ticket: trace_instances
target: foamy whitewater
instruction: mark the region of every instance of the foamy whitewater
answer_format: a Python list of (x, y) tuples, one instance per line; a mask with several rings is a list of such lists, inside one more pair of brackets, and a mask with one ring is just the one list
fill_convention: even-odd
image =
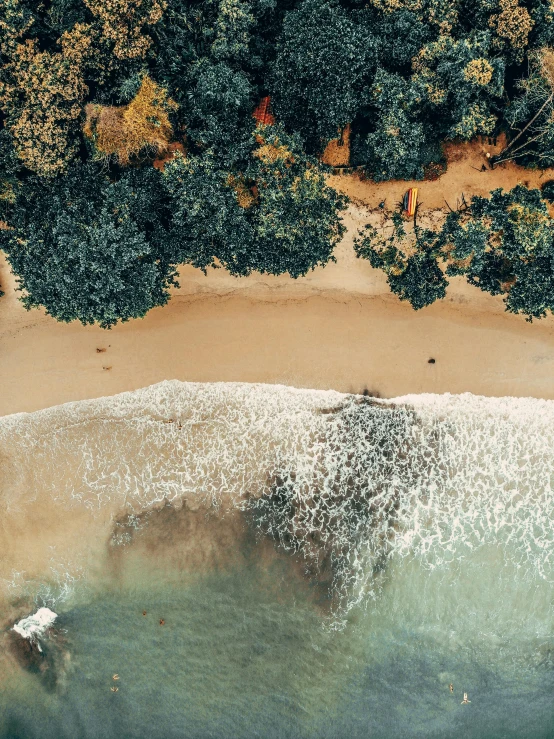
[(38, 608), (36, 613), (24, 618), (14, 625), (13, 630), (25, 639), (29, 640), (31, 643), (35, 643), (41, 652), (40, 641), (47, 631), (55, 622), (57, 615), (50, 609), (46, 607)]
[[(54, 609), (58, 615), (51, 644), (49, 665), (29, 664), (6, 635), (2, 645), (7, 674), (12, 675), (3, 736), (51, 736), (35, 732), (48, 714), (53, 736), (97, 736), (97, 718), (71, 715), (94, 694), (90, 710), (101, 712), (108, 736), (184, 736), (237, 736), (401, 736), (552, 737), (553, 720), (554, 618), (551, 589), (554, 577), (554, 402), (528, 399), (419, 395), (387, 400), (277, 386), (226, 383), (198, 384), (170, 381), (134, 392), (0, 419), (0, 482), (3, 528), (0, 594), (7, 630), (38, 607)], [(136, 719), (149, 698), (137, 692), (130, 704), (122, 682), (117, 695), (94, 677), (108, 649), (139, 649), (145, 664), (144, 683), (153, 675), (160, 633), (140, 613), (152, 594), (184, 623), (175, 627), (163, 663), (173, 677), (155, 703), (166, 707), (156, 723)], [(36, 724), (13, 707), (45, 673), (52, 676), (45, 705), (35, 709)], [(201, 632), (211, 646), (216, 634), (227, 634), (225, 652), (197, 652)], [(471, 704), (461, 706), (461, 679), (469, 684)], [(110, 723), (103, 711), (113, 712), (116, 699), (126, 710)], [(242, 663), (258, 650), (264, 657), (251, 668)], [(216, 694), (234, 696), (224, 706), (210, 704)], [(177, 661), (178, 639), (185, 640), (182, 672)], [(271, 651), (277, 633), (282, 649)], [(305, 678), (292, 686), (291, 674)]]

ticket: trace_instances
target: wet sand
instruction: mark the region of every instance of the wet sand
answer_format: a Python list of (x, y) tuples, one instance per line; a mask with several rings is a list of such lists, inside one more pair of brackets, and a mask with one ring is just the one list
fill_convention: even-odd
[[(40, 310), (24, 311), (14, 291), (14, 279), (0, 256), (0, 284), (7, 295), (0, 299), (0, 415), (40, 409), (68, 401), (105, 396), (150, 385), (165, 379), (281, 383), (300, 387), (360, 392), (367, 389), (386, 398), (411, 393), (469, 392), (490, 396), (528, 396), (554, 399), (554, 318), (527, 323), (523, 317), (506, 314), (502, 301), (466, 284), (462, 278), (453, 278), (446, 299), (417, 312), (390, 293), (384, 274), (354, 256), (351, 240), (383, 196), (391, 208), (410, 183), (367, 183), (352, 177), (332, 177), (332, 183), (356, 199), (344, 216), (348, 232), (334, 254), (338, 260), (299, 279), (256, 275), (237, 279), (220, 270), (210, 270), (207, 277), (191, 266), (181, 269), (181, 286), (167, 306), (153, 310), (144, 318), (107, 330), (57, 322)], [(552, 174), (526, 171), (513, 165), (484, 173), (474, 171), (485, 147), (477, 144), (453, 150), (448, 171), (438, 182), (419, 183), (423, 208), (439, 208), (446, 197), (452, 201), (471, 186), (481, 194), (502, 184), (508, 188), (523, 180), (533, 186)]]

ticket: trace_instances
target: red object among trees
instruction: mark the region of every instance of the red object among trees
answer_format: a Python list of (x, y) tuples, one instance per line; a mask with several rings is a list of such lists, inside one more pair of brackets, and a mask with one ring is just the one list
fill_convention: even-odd
[(273, 125), (275, 122), (275, 118), (271, 111), (271, 100), (270, 96), (262, 98), (253, 113), (253, 117), (259, 124), (266, 125)]

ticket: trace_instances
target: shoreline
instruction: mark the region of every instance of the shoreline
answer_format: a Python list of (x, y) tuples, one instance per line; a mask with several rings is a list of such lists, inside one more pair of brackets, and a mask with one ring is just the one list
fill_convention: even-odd
[(348, 231), (335, 253), (338, 260), (297, 280), (256, 274), (238, 279), (221, 270), (210, 270), (207, 277), (193, 267), (182, 268), (180, 283), (168, 305), (153, 309), (145, 318), (118, 325), (110, 331), (91, 326), (58, 323), (41, 310), (25, 311), (14, 291), (14, 280), (3, 258), (0, 262), (0, 282), (6, 294), (0, 300), (0, 415), (37, 410), (70, 401), (101, 397), (144, 387), (166, 379), (201, 382), (227, 381), (268, 383), (360, 393), (366, 389), (385, 398), (417, 393), (471, 393), (488, 396), (526, 396), (554, 399), (554, 317), (528, 324), (523, 317), (505, 313), (503, 301), (466, 284), (462, 278), (454, 278), (445, 299), (417, 312), (390, 293), (384, 274), (354, 256), (351, 239), (359, 226), (367, 221), (367, 209), (352, 204), (344, 216)]
[(151, 310), (144, 319), (136, 319), (107, 331), (94, 326), (58, 323), (42, 310), (25, 311), (14, 292), (15, 280), (0, 252), (0, 283), (5, 294), (0, 300), (0, 415), (38, 410), (67, 402), (109, 396), (171, 379), (200, 382), (255, 382), (356, 393), (369, 392), (387, 398), (420, 393), (472, 393), (476, 395), (530, 397), (554, 399), (554, 316), (528, 324), (524, 317), (505, 313), (503, 301), (467, 284), (461, 277), (451, 279), (446, 298), (417, 312), (390, 293), (384, 274), (355, 256), (352, 243), (355, 233), (376, 214), (382, 199), (390, 209), (409, 187), (420, 187), (421, 217), (434, 216), (449, 203), (453, 206), (461, 196), (486, 195), (496, 187), (510, 189), (520, 182), (533, 188), (554, 177), (554, 170), (529, 170), (510, 162), (491, 170), (479, 172), (486, 151), (496, 151), (478, 140), (446, 146), (447, 170), (437, 181), (389, 181), (377, 183), (351, 176), (329, 176), (329, 184), (352, 198), (343, 219), (348, 231), (334, 252), (337, 259), (301, 278), (255, 274), (237, 279), (221, 269), (210, 269), (207, 276), (189, 265), (180, 270), (180, 289), (174, 289), (168, 305)]

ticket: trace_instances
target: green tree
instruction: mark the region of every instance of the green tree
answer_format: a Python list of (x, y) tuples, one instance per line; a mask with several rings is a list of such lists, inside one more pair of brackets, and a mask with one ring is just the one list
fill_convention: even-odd
[(444, 297), (448, 283), (438, 261), (442, 244), (440, 236), (431, 230), (419, 228), (416, 224), (411, 234), (406, 232), (403, 219), (399, 213), (393, 213), (385, 230), (367, 225), (354, 241), (356, 256), (368, 259), (372, 267), (383, 270), (387, 276), (387, 280), (392, 292), (402, 300), (408, 300), (414, 309), (418, 310)]
[(497, 119), (495, 114), (503, 89), (505, 66), (504, 61), (491, 53), (491, 33), (482, 31), (475, 31), (460, 40), (446, 34), (423, 47), (412, 61), (413, 72), (412, 81), (418, 88), (423, 99), (428, 116), (437, 119), (439, 135), (454, 138), (470, 139), (479, 134), (490, 134), (494, 129)]
[(96, 323), (107, 329), (117, 322), (144, 316), (152, 307), (165, 304), (169, 298), (169, 286), (175, 283), (175, 272), (161, 216), (162, 212), (160, 175), (155, 169), (132, 173), (113, 183), (96, 166), (73, 166), (66, 175), (44, 184), (37, 182), (33, 188), (27, 187), (12, 216), (9, 230), (0, 231), (1, 242), (23, 295), (22, 302), (27, 309), (44, 306), (49, 314), (61, 321), (79, 320), (83, 325)]
[(488, 198), (475, 197), (467, 214), (454, 213), (448, 218), (443, 230), (445, 240), (454, 247), (447, 255), (448, 270), (450, 274), (464, 274), (470, 283), (489, 293), (505, 295), (505, 307), (509, 312), (525, 314), (529, 320), (543, 317), (554, 308), (554, 221), (549, 217), (547, 204), (541, 197), (540, 190), (531, 190), (519, 185), (510, 192), (504, 192), (500, 189), (494, 190)]
[(361, 104), (360, 95), (375, 66), (375, 41), (368, 27), (356, 22), (351, 13), (333, 0), (304, 0), (298, 8), (287, 13), (284, 20), (282, 33), (277, 42), (277, 53), (269, 84), (277, 116), (291, 129), (299, 133), (313, 151), (321, 151), (329, 140), (336, 137), (338, 130), (353, 120)]
[(410, 68), (412, 60), (424, 46), (436, 37), (435, 29), (429, 21), (429, 14), (425, 17), (407, 8), (399, 7), (386, 12), (376, 12), (374, 8), (365, 9), (359, 13), (359, 21), (371, 27), (378, 42), (378, 51), (379, 65), (386, 67), (390, 71), (405, 71)]
[(217, 18), (215, 24), (215, 36), (211, 48), (211, 52), (214, 58), (218, 60), (233, 62), (238, 62), (247, 58), (251, 39), (250, 31), (255, 21), (250, 5), (242, 0), (220, 0)]
[(222, 62), (214, 63), (205, 58), (191, 65), (189, 72), (189, 87), (184, 106), (184, 116), (187, 132), (187, 140), (201, 149), (212, 148), (220, 156), (225, 157), (229, 167), (238, 159), (245, 157), (250, 147), (251, 135), (254, 125), (252, 114), (254, 95), (252, 86), (247, 76), (241, 71), (234, 70)]
[(256, 186), (256, 198), (251, 212), (256, 232), (256, 270), (277, 274), (286, 272), (296, 278), (320, 265), (324, 265), (331, 259), (334, 248), (345, 232), (339, 213), (346, 208), (347, 198), (326, 185), (324, 172), (316, 160), (304, 154), (301, 142), (297, 136), (288, 136), (280, 126), (262, 126), (256, 131), (256, 143), (246, 175)]
[(447, 275), (464, 275), (469, 283), (493, 295), (503, 295), (507, 311), (524, 314), (528, 319), (541, 318), (554, 311), (554, 220), (549, 216), (547, 204), (542, 198), (539, 190), (531, 190), (519, 185), (509, 192), (494, 189), (489, 198), (474, 197), (466, 210), (449, 213), (442, 228), (436, 231), (415, 227), (412, 233), (406, 232), (400, 214), (395, 214), (387, 226), (389, 233), (370, 227), (360, 233), (355, 243), (357, 255), (368, 259), (373, 266), (386, 272), (392, 291), (408, 301), (417, 309), (429, 304), (444, 296), (447, 282), (440, 265), (445, 269)]
[(164, 177), (173, 215), (173, 240), (180, 245), (180, 260), (204, 269), (210, 266), (222, 265), (234, 275), (247, 275), (254, 270), (274, 274), (289, 273), (293, 278), (305, 274), (316, 266), (327, 263), (337, 242), (345, 231), (338, 214), (345, 206), (345, 198), (326, 186), (323, 174), (317, 162), (305, 156), (297, 138), (289, 136), (279, 127), (259, 127), (249, 161), (244, 171), (229, 172), (211, 152), (186, 158), (178, 157), (165, 168)]
[(420, 98), (417, 88), (398, 74), (391, 74), (380, 68), (376, 74), (369, 98), (373, 106), (372, 129), (365, 137), (357, 137), (353, 149), (353, 161), (365, 164), (369, 175), (376, 181), (395, 179), (421, 179), (423, 175), (423, 166), (430, 161), (423, 124), (417, 120)]
[(173, 235), (174, 243), (179, 244), (179, 261), (190, 264), (205, 271), (207, 267), (221, 265), (235, 275), (247, 274), (252, 270), (250, 253), (254, 239), (253, 230), (231, 184), (230, 176), (210, 151), (200, 156), (177, 157), (166, 165), (163, 175), (172, 213)]

